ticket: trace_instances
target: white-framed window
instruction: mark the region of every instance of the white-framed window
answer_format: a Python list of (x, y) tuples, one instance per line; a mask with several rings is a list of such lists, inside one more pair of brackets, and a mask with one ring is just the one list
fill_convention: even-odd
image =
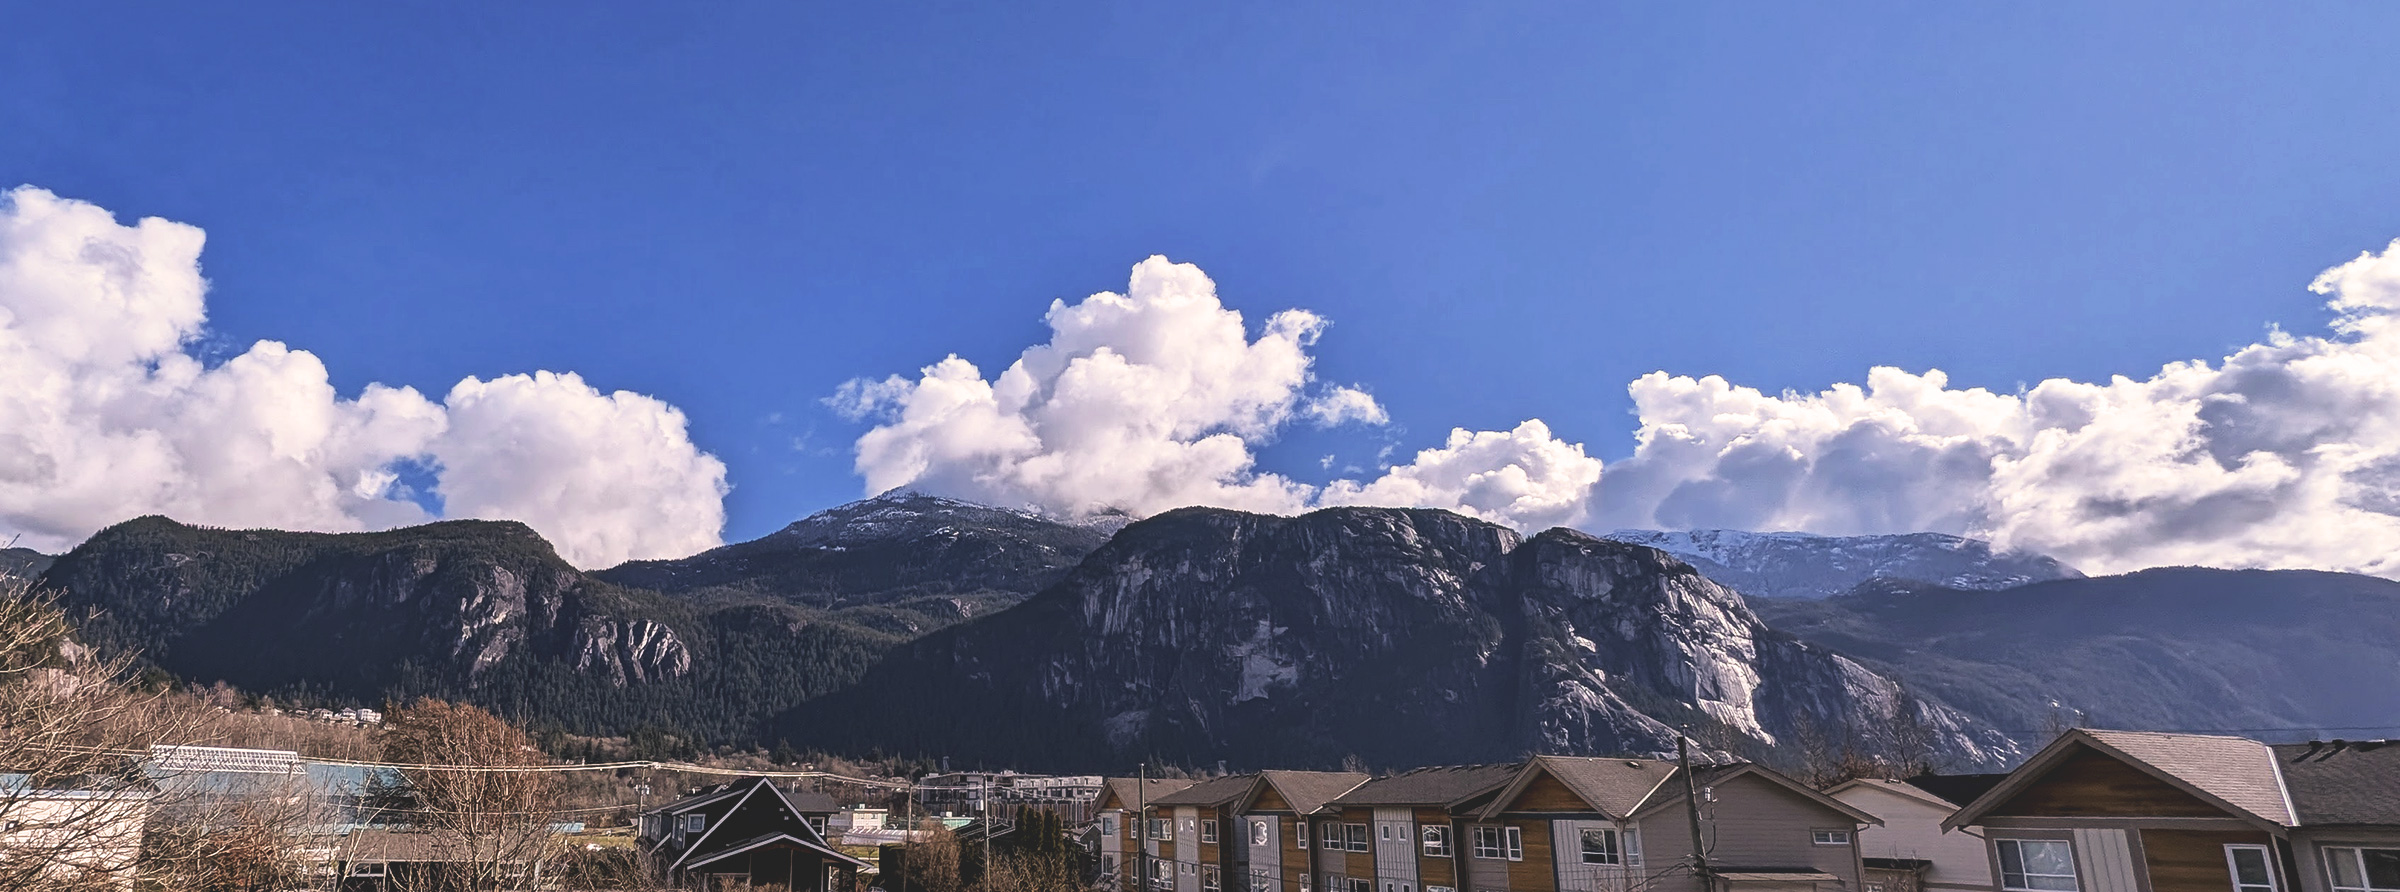
[(1171, 888), (1174, 884), (1175, 869), (1173, 863), (1163, 858), (1153, 858), (1152, 863), (1151, 882), (1154, 887), (1161, 888)]
[(685, 816), (685, 833), (696, 834), (703, 832), (706, 826), (706, 816), (701, 814), (693, 814)]
[(1181, 862), (1180, 867), (1183, 875), (1193, 875), (1196, 871), (1197, 865), (1189, 862)]
[(1200, 884), (1203, 892), (1222, 892), (1222, 885), (1220, 869), (1213, 865), (1201, 866), (1200, 873)]
[(1391, 840), (1391, 826), (1388, 824), (1382, 824), (1378, 826), (1378, 835), (1380, 840), (1387, 842)]
[(2234, 892), (2279, 892), (2272, 859), (2266, 846), (2232, 844), (2224, 846)]
[(1250, 823), (1250, 841), (1252, 845), (1262, 846), (1267, 844), (1269, 840), (1269, 828), (1267, 822), (1263, 819), (1252, 819)]
[(1218, 822), (1213, 819), (1200, 820), (1200, 841), (1206, 843), (1213, 843), (1218, 842)]
[(1496, 860), (1503, 857), (1501, 830), (1499, 826), (1479, 825), (1471, 828), (1472, 856), (1478, 859)]
[[(1422, 854), (1427, 857), (1447, 857), (1451, 855), (1449, 827), (1440, 825), (1421, 825), (1419, 831)], [(1428, 886), (1426, 892), (1431, 892), (1436, 887)]]
[[(1309, 823), (1304, 819), (1295, 820), (1294, 828), (1296, 848), (1306, 851), (1310, 846)], [(1304, 888), (1302, 892), (1308, 892)]]
[[(1346, 841), (1346, 851), (1353, 852), (1368, 852), (1370, 848), (1370, 840), (1367, 825), (1359, 823), (1343, 824)], [(1371, 888), (1365, 892), (1372, 892)]]
[(1265, 873), (1253, 871), (1250, 876), (1249, 885), (1250, 892), (1273, 892), (1272, 888), (1273, 884), (1271, 876)]
[(1455, 887), (1435, 885), (1428, 885), (1424, 887), (1424, 892), (1457, 892)]
[(1323, 847), (1329, 850), (1341, 850), (1345, 844), (1340, 822), (1333, 821), (1323, 821), (1318, 824), (1318, 837)]
[(1816, 829), (1811, 831), (1812, 843), (1816, 845), (1834, 846), (1839, 845), (1849, 845), (1851, 841), (1851, 832), (1847, 829)]
[(351, 862), (348, 869), (348, 876), (357, 877), (386, 877), (386, 863), (378, 861)]
[(1298, 886), (1299, 892), (1313, 892), (1313, 874), (1302, 872), (1298, 878)]
[(1108, 875), (1116, 874), (1118, 870), (1118, 856), (1114, 854), (1104, 854), (1101, 858), (1101, 873)]
[(1351, 878), (1349, 881), (1349, 892), (1375, 892), (1371, 881), (1364, 878)]
[(1623, 865), (1623, 854), (1617, 830), (1604, 828), (1591, 828), (1580, 831), (1581, 862), (1585, 864), (1604, 865)]
[(1188, 834), (1195, 830), (1195, 818), (1183, 818), (1181, 829)]
[(2400, 892), (2400, 849), (2377, 849), (2350, 847), (2325, 847), (2322, 851), (2330, 876), (2332, 888), (2338, 892)]
[(1643, 867), (1643, 858), (1639, 831), (1635, 828), (1625, 828), (1620, 833), (1620, 842), (1623, 853), (1625, 867)]
[(2002, 868), (2002, 888), (2008, 892), (2075, 892), (2079, 889), (2073, 861), (2071, 844), (2064, 840), (1999, 839), (1994, 841)]
[(825, 833), (826, 828), (827, 818), (823, 816), (810, 816), (805, 819), (811, 829), (821, 836)]
[(1119, 836), (1120, 830), (1117, 813), (1112, 812), (1102, 813), (1100, 821), (1102, 834), (1111, 837)]
[(1150, 830), (1150, 835), (1153, 840), (1170, 841), (1174, 839), (1173, 828), (1173, 820), (1164, 818), (1153, 818), (1149, 820)]

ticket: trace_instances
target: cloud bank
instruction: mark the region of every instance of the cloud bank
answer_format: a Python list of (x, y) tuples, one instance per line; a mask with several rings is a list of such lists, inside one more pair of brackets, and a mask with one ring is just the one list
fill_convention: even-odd
[(1601, 466), (1575, 446), (1556, 441), (1538, 420), (1507, 432), (1454, 432), (1449, 442), (1372, 481), (1341, 481), (1322, 487), (1255, 469), (1256, 450), (1288, 423), (1384, 425), (1389, 414), (1369, 393), (1354, 386), (1317, 386), (1308, 350), (1327, 326), (1325, 320), (1302, 309), (1276, 312), (1253, 339), (1241, 313), (1223, 306), (1210, 279), (1195, 266), (1152, 257), (1135, 266), (1125, 293), (1101, 292), (1072, 305), (1056, 300), (1046, 315), (1051, 340), (1027, 349), (994, 379), (955, 354), (909, 378), (848, 382), (831, 400), (838, 410), (880, 422), (856, 442), (856, 467), (871, 494), (905, 486), (990, 503), (1077, 514), (1116, 508), (1141, 515), (1194, 504), (1287, 514), (1322, 504), (1400, 504), (1447, 508), (1524, 527), (1563, 522), (1580, 514)]
[(1951, 386), (1943, 372), (1871, 368), (1863, 384), (1772, 395), (1713, 376), (1645, 375), (1630, 385), (1640, 424), (1631, 455), (1607, 467), (1535, 419), (1508, 431), (1453, 431), (1445, 442), (1371, 478), (1312, 484), (1255, 469), (1256, 452), (1285, 423), (1386, 423), (1385, 408), (1357, 387), (1314, 387), (1308, 350), (1326, 322), (1300, 309), (1273, 315), (1254, 340), (1198, 268), (1153, 257), (1136, 267), (1129, 289), (1050, 308), (1052, 335), (991, 381), (955, 355), (910, 378), (846, 384), (835, 403), (878, 424), (858, 441), (857, 466), (871, 493), (905, 485), (991, 502), (1073, 513), (1117, 507), (1140, 515), (1192, 503), (1286, 513), (1334, 503), (1440, 507), (1526, 528), (1727, 528), (1849, 534), (1930, 530), (1987, 537), (2003, 547), (2046, 552), (2098, 573), (2168, 565), (2341, 569), (2400, 577), (2400, 242), (2324, 272), (2311, 286), (2338, 316), (2327, 334), (2304, 337), (2278, 332), (2221, 360), (2174, 363), (2145, 379), (2048, 380), (2017, 394)]
[(368, 386), (353, 399), (337, 394), (317, 356), (267, 340), (212, 368), (185, 350), (204, 333), (206, 284), (198, 266), (204, 234), (196, 227), (153, 218), (122, 226), (104, 209), (27, 186), (0, 194), (0, 382), (0, 536), (22, 535), (21, 545), (61, 551), (108, 524), (153, 512), (207, 525), (343, 531), (375, 529), (433, 519), (400, 481), (409, 467), (428, 471), (445, 516), (522, 520), (553, 541), (567, 560), (591, 568), (632, 558), (682, 556), (719, 543), (726, 468), (689, 441), (683, 414), (661, 401), (628, 392), (602, 394), (571, 373), (461, 380), (439, 404), (409, 387)]

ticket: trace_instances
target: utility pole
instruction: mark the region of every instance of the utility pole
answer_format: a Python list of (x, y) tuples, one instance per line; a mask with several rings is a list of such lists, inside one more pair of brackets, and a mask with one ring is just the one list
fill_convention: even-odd
[(1148, 874), (1150, 868), (1148, 823), (1146, 797), (1147, 788), (1146, 759), (1137, 766), (1137, 811), (1133, 827), (1137, 843), (1135, 849), (1137, 865), (1136, 876), (1136, 892), (1148, 892), (1150, 886)]
[(990, 775), (986, 773), (983, 779), (983, 793), (981, 797), (983, 811), (982, 846), (983, 855), (978, 879), (981, 886), (989, 888), (989, 873), (992, 868), (991, 859), (991, 842), (994, 831), (991, 816), (992, 783)]
[(1695, 871), (1704, 892), (1714, 892), (1713, 875), (1707, 859), (1700, 818), (1700, 802), (1689, 754), (1689, 744), (1687, 724), (1680, 729), (1678, 737), (1678, 755), (1680, 771), (1684, 778)]

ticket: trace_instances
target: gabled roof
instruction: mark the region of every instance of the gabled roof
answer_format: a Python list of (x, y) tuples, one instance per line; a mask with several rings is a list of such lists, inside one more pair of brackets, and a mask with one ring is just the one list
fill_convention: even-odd
[(1149, 800), (1149, 805), (1215, 807), (1230, 804), (1246, 796), (1253, 789), (1257, 775), (1228, 775), (1200, 781), (1181, 790), (1155, 796)]
[[(722, 796), (713, 796), (704, 804), (710, 816), (700, 836), (690, 842), (667, 868), (671, 871), (680, 868), (696, 854), (702, 852), (716, 835), (727, 825), (727, 817), (736, 812), (762, 789), (775, 798), (785, 812), (797, 819), (806, 837), (789, 833), (779, 834), (804, 841), (813, 836), (811, 846), (844, 858), (850, 858), (833, 851), (805, 820), (801, 813), (768, 777), (760, 776), (748, 780), (731, 782), (725, 786), (737, 789), (723, 792), (738, 792), (738, 798), (732, 798), (730, 807), (717, 808), (724, 800)], [(704, 862), (720, 856), (720, 851), (712, 850), (699, 861)], [(689, 812), (692, 808), (684, 807), (676, 810)]]
[(1480, 765), (1427, 767), (1387, 777), (1369, 780), (1329, 801), (1332, 806), (1452, 806), (1500, 790), (1518, 775), (1522, 762)]
[(1675, 770), (1675, 764), (1657, 760), (1643, 759), (1556, 756), (1542, 755), (1528, 760), (1507, 787), (1480, 812), (1486, 820), (1500, 814), (1539, 777), (1548, 776), (1566, 787), (1594, 811), (1621, 820), (1642, 804)]
[(688, 869), (694, 869), (711, 862), (781, 842), (809, 849), (863, 868), (872, 866), (862, 860), (838, 851), (826, 845), (788, 833), (773, 832), (732, 843), (717, 851), (682, 866)]
[(1142, 804), (1145, 798), (1152, 800), (1188, 787), (1196, 782), (1186, 779), (1142, 779), (1123, 777), (1105, 778), (1101, 796), (1097, 803), (1101, 809), (1116, 808), (1130, 810)]
[(732, 781), (704, 788), (688, 796), (666, 803), (653, 811), (670, 815), (679, 814), (741, 796), (747, 791), (748, 785), (739, 781)]
[(1994, 786), (1943, 821), (1944, 830), (1975, 823), (2034, 784), (2065, 759), (2088, 749), (2109, 756), (2238, 818), (2275, 830), (2297, 824), (2273, 752), (2255, 740), (2228, 736), (2086, 729), (2070, 729)]
[[(1882, 825), (1881, 819), (1850, 804), (1829, 796), (1778, 772), (1753, 763), (1744, 762), (1720, 766), (1696, 766), (1691, 770), (1695, 787), (1705, 788), (1720, 785), (1745, 776), (1755, 777), (1865, 824)], [(1682, 774), (1678, 770), (1653, 789), (1647, 799), (1633, 809), (1632, 814), (1636, 815), (1681, 803), (1685, 800)]]
[(1925, 774), (1906, 779), (1905, 784), (1944, 800), (1954, 808), (1969, 803), (2006, 779), (2008, 775), (2004, 773), (1941, 775)]
[(1333, 772), (1270, 770), (1260, 772), (1252, 788), (1236, 805), (1241, 811), (1248, 811), (1263, 792), (1271, 788), (1295, 813), (1305, 815), (1319, 811), (1336, 798), (1357, 788), (1371, 779), (1370, 775), (1358, 772)]
[(2374, 740), (2277, 745), (2271, 748), (2277, 759), (2299, 823), (2306, 825), (2400, 825), (2400, 741)]
[(786, 798), (796, 810), (804, 814), (829, 814), (841, 810), (838, 802), (831, 796), (822, 792), (821, 791), (794, 791), (787, 793)]
[(1838, 784), (1825, 790), (1827, 795), (1840, 799), (1844, 793), (1856, 790), (1876, 790), (1906, 799), (1928, 807), (1953, 812), (1958, 805), (1907, 782), (1878, 778), (1856, 778)]

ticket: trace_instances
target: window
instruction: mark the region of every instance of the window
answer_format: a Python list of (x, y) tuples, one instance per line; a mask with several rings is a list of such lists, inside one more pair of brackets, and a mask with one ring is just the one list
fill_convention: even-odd
[(1846, 829), (1818, 829), (1811, 831), (1812, 843), (1816, 845), (1849, 845), (1851, 841), (1850, 831)]
[(1435, 885), (1428, 885), (1424, 887), (1424, 892), (1456, 892), (1455, 887)]
[(1353, 878), (1349, 880), (1349, 892), (1374, 892), (1373, 886), (1370, 880), (1362, 878)]
[[(1439, 825), (1422, 825), (1419, 830), (1423, 856), (1431, 857), (1447, 857), (1451, 855), (1448, 827)], [(1431, 892), (1437, 887), (1427, 886), (1427, 892)]]
[(2400, 850), (2329, 847), (2322, 850), (2332, 879), (2332, 887), (2338, 892), (2400, 892)]
[(1387, 824), (1378, 825), (1379, 837), (1382, 841), (1388, 842), (1391, 838), (1391, 825)]
[(1503, 857), (1500, 827), (1483, 825), (1472, 827), (1472, 856), (1479, 859), (1498, 859)]
[(1149, 820), (1150, 835), (1153, 840), (1168, 841), (1173, 841), (1173, 823), (1170, 819), (1160, 818), (1153, 818)]
[(1621, 865), (1623, 860), (1617, 832), (1612, 829), (1583, 829), (1581, 833), (1581, 860), (1584, 864), (1607, 865)]
[(1218, 842), (1218, 825), (1216, 820), (1210, 819), (1200, 821), (1200, 841), (1204, 843), (1213, 843)]
[(353, 862), (349, 867), (348, 875), (354, 877), (386, 877), (386, 866), (384, 862), (370, 862)]
[[(1296, 848), (1304, 850), (1309, 848), (1309, 823), (1304, 820), (1295, 820), (1295, 838)], [(1308, 892), (1305, 888), (1301, 892)]]
[(2070, 844), (2063, 840), (2023, 840), (2004, 839), (1995, 841), (2002, 868), (2002, 888), (2011, 892), (2077, 892), (2078, 886), (2074, 869)]
[(1221, 875), (1219, 868), (1213, 864), (1200, 868), (1200, 884), (1203, 892), (1221, 892), (1222, 888)]
[(1313, 875), (1305, 872), (1299, 875), (1298, 880), (1298, 886), (1299, 892), (1313, 892)]
[[(1366, 824), (1343, 824), (1346, 835), (1346, 850), (1350, 852), (1366, 852), (1370, 851), (1368, 830)], [(1364, 892), (1373, 892), (1371, 888)]]
[(2277, 886), (2268, 851), (2264, 845), (2226, 845), (2225, 849), (2234, 892), (2277, 892)]
[(1620, 832), (1620, 840), (1625, 865), (1629, 867), (1640, 867), (1643, 863), (1643, 859), (1638, 829), (1628, 828)]
[(1265, 846), (1269, 841), (1269, 827), (1264, 819), (1253, 819), (1250, 823), (1250, 843), (1255, 846)]
[(1101, 858), (1101, 872), (1104, 874), (1115, 874), (1118, 869), (1118, 859), (1116, 855), (1112, 854), (1103, 854)]
[(1506, 826), (1502, 828), (1503, 834), (1503, 841), (1507, 860), (1514, 861), (1523, 861), (1524, 853), (1520, 828), (1513, 826)]
[(826, 829), (826, 817), (822, 816), (811, 816), (806, 819), (809, 825), (818, 835), (822, 836)]
[(1271, 877), (1265, 873), (1253, 872), (1250, 877), (1249, 888), (1251, 892), (1271, 892), (1273, 883)]
[(1181, 871), (1183, 875), (1193, 875), (1196, 871), (1196, 865), (1189, 862), (1180, 862)]
[(1183, 818), (1181, 829), (1188, 834), (1195, 829), (1194, 825), (1195, 819), (1191, 818)]
[(693, 814), (685, 816), (685, 833), (696, 834), (702, 832), (706, 825), (706, 816), (699, 814)]
[(1151, 881), (1153, 886), (1159, 888), (1172, 888), (1174, 881), (1174, 864), (1164, 859), (1152, 859)]
[(1102, 835), (1113, 837), (1118, 836), (1120, 832), (1117, 813), (1112, 812), (1102, 814), (1100, 821)]
[(1344, 838), (1340, 822), (1325, 821), (1319, 823), (1319, 839), (1323, 846), (1329, 849), (1338, 850), (1344, 847)]

